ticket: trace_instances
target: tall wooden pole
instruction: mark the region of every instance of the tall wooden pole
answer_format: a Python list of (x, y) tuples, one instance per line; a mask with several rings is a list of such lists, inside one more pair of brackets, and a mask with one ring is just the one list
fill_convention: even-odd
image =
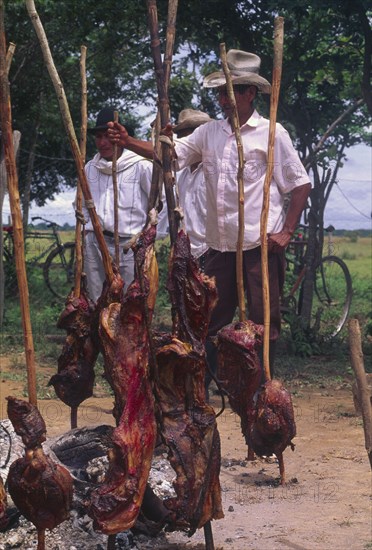
[(35, 357), (31, 321), (30, 314), (28, 284), (26, 272), (25, 259), (23, 225), (20, 204), (20, 199), (13, 141), (11, 104), (6, 59), (6, 45), (4, 15), (4, 0), (0, 0), (0, 117), (5, 160), (7, 175), (7, 181), (13, 228), (16, 270), (19, 292), (27, 372), (28, 390), (28, 397), (31, 404), (37, 406), (36, 378)]
[(85, 172), (78, 143), (76, 137), (64, 89), (53, 61), (47, 38), (43, 27), (35, 7), (34, 0), (26, 0), (26, 5), (28, 12), (36, 33), (38, 37), (45, 63), (55, 89), (65, 129), (69, 139), (72, 152), (75, 162), (78, 176), (84, 197), (85, 201), (101, 253), (105, 272), (108, 283), (112, 282), (114, 277), (111, 259), (94, 205)]
[[(77, 181), (76, 204), (76, 213), (78, 214), (76, 218), (75, 237), (76, 266), (75, 275), (74, 294), (78, 297), (80, 296), (81, 286), (81, 277), (83, 269), (82, 235), (82, 223), (79, 217), (82, 210), (83, 196), (80, 181)], [(87, 49), (85, 46), (81, 46), (80, 68), (81, 86), (81, 116), (80, 139), (80, 151), (82, 162), (85, 165), (86, 153), (87, 129), (87, 90), (86, 67), (86, 55)]]
[(226, 84), (229, 100), (232, 107), (232, 125), (235, 135), (237, 145), (238, 157), (238, 169), (237, 173), (238, 193), (238, 235), (236, 257), (236, 270), (239, 316), (240, 321), (246, 321), (246, 311), (243, 276), (243, 252), (244, 230), (244, 181), (243, 177), (244, 173), (244, 153), (240, 131), (240, 124), (232, 82), (231, 76), (227, 61), (225, 43), (220, 43), (220, 53), (221, 61), (226, 80)]
[(270, 109), (269, 138), (268, 142), (267, 167), (264, 183), (263, 203), (260, 222), (261, 259), (264, 319), (263, 366), (265, 379), (270, 380), (269, 344), (270, 332), (270, 301), (269, 282), (268, 259), (267, 229), (270, 195), (270, 188), (274, 164), (274, 149), (276, 122), (282, 67), (284, 28), (284, 19), (281, 17), (276, 17), (274, 24), (274, 55)]
[[(117, 175), (117, 144), (114, 144), (113, 148), (112, 169), (112, 174), (114, 197), (114, 234), (115, 256), (115, 260), (116, 266), (119, 270), (120, 264), (119, 236), (118, 225), (119, 227), (119, 218), (118, 220), (119, 212), (118, 190)], [(118, 112), (114, 110), (114, 122), (118, 122)]]
[[(160, 122), (161, 128), (165, 128), (170, 121), (169, 114), (169, 101), (165, 76), (164, 69), (161, 57), (161, 50), (158, 29), (158, 21), (156, 0), (147, 0), (148, 17), (151, 41), (151, 49), (154, 62), (159, 104)], [(168, 210), (170, 238), (172, 244), (175, 242), (178, 231), (178, 220), (175, 210), (176, 204), (173, 189), (172, 160), (172, 143), (168, 142), (162, 141), (162, 161), (164, 184)]]

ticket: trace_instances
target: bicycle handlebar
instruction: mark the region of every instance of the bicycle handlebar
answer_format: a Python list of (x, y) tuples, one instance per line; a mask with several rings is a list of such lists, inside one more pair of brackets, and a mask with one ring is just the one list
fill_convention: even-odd
[(32, 222), (33, 221), (38, 220), (42, 220), (47, 223), (51, 226), (57, 226), (59, 225), (55, 222), (53, 222), (44, 218), (40, 216), (35, 216), (31, 217)]

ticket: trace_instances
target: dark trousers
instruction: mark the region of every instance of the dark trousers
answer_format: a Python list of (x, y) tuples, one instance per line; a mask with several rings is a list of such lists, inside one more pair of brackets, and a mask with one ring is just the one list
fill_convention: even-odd
[[(218, 302), (212, 313), (208, 333), (207, 354), (209, 366), (213, 373), (216, 374), (216, 354), (211, 345), (210, 338), (216, 335), (221, 328), (232, 322), (238, 305), (237, 283), (236, 276), (236, 252), (221, 252), (210, 249), (207, 254), (205, 261), (205, 274), (215, 277), (218, 294)], [(262, 291), (261, 256), (261, 247), (243, 252), (243, 279), (246, 296), (248, 313), (247, 318), (258, 324), (263, 325), (264, 319)], [(284, 283), (285, 269), (285, 257), (284, 252), (277, 254), (272, 253), (268, 255), (269, 284), (270, 294), (270, 341), (272, 350), (280, 334), (281, 325), (280, 304), (280, 298)]]

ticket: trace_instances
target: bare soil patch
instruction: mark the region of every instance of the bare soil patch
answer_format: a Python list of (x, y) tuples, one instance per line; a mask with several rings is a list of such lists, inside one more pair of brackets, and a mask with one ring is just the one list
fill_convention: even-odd
[[(365, 448), (362, 420), (355, 413), (350, 384), (342, 383), (328, 387), (304, 387), (299, 380), (294, 380), (285, 386), (291, 391), (296, 415), (297, 433), (294, 453), (288, 448), (284, 455), (288, 483), (283, 487), (278, 484), (279, 473), (276, 459), (258, 459), (252, 462), (246, 461), (246, 448), (237, 417), (228, 406), (218, 420), (222, 449), (221, 483), (223, 494), (224, 519), (212, 522), (213, 537), (216, 549), (251, 550), (317, 550), (340, 549), (365, 550), (372, 548), (371, 505), (371, 473)], [(107, 537), (87, 530), (83, 533), (75, 517), (47, 535), (47, 548), (63, 550), (105, 548)], [(198, 550), (204, 549), (204, 532), (200, 530), (190, 538), (181, 532), (163, 533), (153, 539), (143, 536), (135, 536), (117, 544), (117, 548), (143, 548)], [(102, 396), (99, 390), (97, 396), (88, 400), (80, 407), (78, 419), (80, 427), (114, 423), (111, 413), (112, 397)], [(39, 400), (39, 407), (46, 423), (49, 438), (69, 431), (69, 408), (56, 399)], [(8, 358), (0, 357), (0, 418), (6, 418), (6, 396), (11, 395), (23, 398), (23, 383), (4, 377), (11, 367)], [(17, 539), (17, 526), (0, 535), (0, 550), (11, 548), (36, 548), (36, 532), (29, 523), (27, 540)], [(214, 395), (210, 400), (218, 411), (221, 399)], [(45, 369), (45, 378), (53, 373), (55, 369)]]

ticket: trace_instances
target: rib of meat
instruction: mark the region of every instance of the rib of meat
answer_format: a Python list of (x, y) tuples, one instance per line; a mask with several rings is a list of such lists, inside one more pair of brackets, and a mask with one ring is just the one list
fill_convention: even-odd
[(261, 376), (261, 369), (258, 351), (262, 344), (263, 327), (248, 320), (227, 325), (220, 330), (217, 335), (218, 345), (218, 378), (222, 388), (227, 394), (232, 410), (239, 415), (241, 422), (241, 429), (248, 445), (249, 415), (253, 407), (253, 397), (260, 384)]
[(0, 531), (5, 530), (8, 524), (9, 520), (7, 516), (6, 510), (7, 506), (7, 495), (4, 486), (3, 481), (1, 475), (0, 477)]
[(8, 484), (9, 492), (15, 504), (23, 515), (36, 526), (39, 534), (47, 528), (52, 529), (68, 518), (72, 502), (73, 484), (71, 476), (67, 469), (56, 463), (48, 456), (44, 454), (41, 444), (46, 438), (46, 431), (44, 421), (36, 407), (25, 401), (8, 396), (8, 416), (13, 425), (15, 432), (20, 436), (26, 448), (24, 457), (18, 459), (11, 465), (8, 475)]
[(172, 335), (159, 336), (157, 343), (157, 355), (156, 399), (160, 412), (160, 427), (162, 439), (168, 448), (168, 458), (177, 475), (173, 484), (177, 496), (166, 500), (165, 505), (175, 514), (171, 529), (188, 529), (191, 534), (211, 519), (223, 518), (219, 478), (220, 464), (220, 442), (214, 410), (205, 400), (204, 382), (206, 365), (205, 342), (210, 315), (217, 299), (217, 293), (214, 281), (203, 274), (191, 254), (189, 240), (184, 232), (180, 231), (171, 252), (168, 287), (174, 311)]
[(281, 483), (285, 484), (285, 474), (283, 458), (283, 452), (289, 445), (294, 451), (294, 446), (292, 440), (296, 434), (296, 427), (292, 402), (290, 394), (278, 380), (268, 380), (260, 389), (257, 396), (257, 402), (254, 408), (252, 408), (249, 423), (248, 439), (250, 447), (260, 456), (274, 454), (278, 457), (281, 479)]
[(50, 378), (48, 385), (53, 385), (57, 395), (64, 403), (72, 408), (77, 408), (81, 402), (93, 395), (94, 375), (94, 365), (99, 351), (97, 334), (94, 329), (95, 323), (95, 308), (87, 293), (84, 285), (81, 290), (80, 297), (75, 297), (73, 290), (67, 298), (64, 310), (58, 320), (57, 327), (67, 330), (66, 339), (61, 354), (58, 359), (58, 372)]
[(152, 389), (149, 377), (149, 336), (148, 327), (154, 306), (158, 283), (158, 274), (154, 248), (156, 232), (155, 226), (149, 226), (143, 232), (134, 250), (136, 266), (135, 278), (123, 298), (118, 280), (114, 279), (113, 284), (106, 289), (111, 299), (103, 298), (107, 305), (101, 309), (99, 329), (102, 349), (104, 356), (105, 373), (114, 391), (115, 397), (114, 414), (118, 424), (113, 433), (112, 442), (113, 446), (109, 453), (109, 468), (103, 485), (92, 493), (90, 512), (94, 520), (94, 528), (107, 534), (114, 534), (132, 527), (136, 521), (142, 502), (151, 465), (156, 436), (156, 427)]

